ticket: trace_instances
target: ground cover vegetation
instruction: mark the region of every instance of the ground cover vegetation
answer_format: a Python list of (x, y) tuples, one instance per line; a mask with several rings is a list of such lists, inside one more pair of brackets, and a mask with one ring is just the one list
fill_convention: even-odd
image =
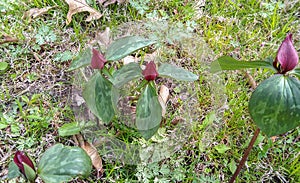
[[(212, 74), (210, 70), (211, 62), (222, 56), (228, 55), (238, 60), (266, 60), (274, 61), (278, 48), (288, 33), (292, 33), (294, 46), (299, 53), (300, 46), (299, 1), (214, 1), (181, 1), (177, 0), (155, 1), (148, 0), (110, 1), (83, 1), (35, 0), (11, 1), (1, 0), (0, 5), (0, 82), (0, 181), (8, 181), (9, 165), (14, 161), (16, 170), (21, 169), (20, 177), (9, 181), (16, 182), (36, 178), (35, 174), (30, 173), (30, 167), (38, 166), (38, 177), (35, 181), (51, 181), (49, 172), (43, 170), (53, 149), (69, 152), (69, 145), (79, 153), (84, 153), (75, 146), (80, 146), (91, 158), (94, 168), (89, 176), (81, 176), (92, 170), (66, 178), (74, 182), (228, 182), (235, 170), (257, 127), (251, 118), (248, 109), (249, 99), (254, 90), (253, 83), (259, 84), (274, 74), (270, 70), (261, 68)], [(142, 67), (153, 60), (160, 67), (164, 62), (180, 67), (198, 76), (197, 81), (187, 83), (159, 77), (151, 87), (158, 89), (163, 85), (169, 90), (165, 104), (166, 112), (156, 132), (145, 139), (141, 133), (118, 118), (135, 112), (135, 107), (143, 90), (135, 85), (143, 79), (133, 81), (125, 85), (121, 92), (122, 103), (118, 103), (119, 112), (111, 123), (103, 124), (82, 106), (85, 97), (81, 93), (84, 89), (84, 83), (95, 73), (90, 67), (72, 70), (72, 62), (91, 62), (93, 50), (85, 51), (94, 48), (105, 54), (111, 43), (125, 36), (136, 36), (159, 41), (137, 48), (116, 62), (106, 64), (108, 72), (112, 74), (127, 62), (139, 63)], [(246, 163), (235, 182), (300, 182), (300, 127), (296, 128), (281, 135), (269, 137), (263, 132), (259, 134)], [(85, 8), (79, 10), (77, 2), (85, 2)], [(33, 161), (34, 166), (21, 151), (25, 152)], [(147, 80), (153, 80), (151, 73)], [(22, 167), (22, 160), (28, 165)], [(109, 79), (109, 74), (104, 77)]]

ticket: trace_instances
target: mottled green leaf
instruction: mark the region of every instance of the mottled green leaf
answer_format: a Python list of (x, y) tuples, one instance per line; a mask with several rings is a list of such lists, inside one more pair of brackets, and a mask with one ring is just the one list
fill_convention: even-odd
[(137, 78), (142, 77), (142, 70), (139, 65), (140, 64), (134, 63), (131, 63), (124, 65), (121, 69), (117, 70), (113, 75), (113, 79), (112, 81), (115, 87), (119, 88), (121, 87), (128, 82), (132, 80)]
[(267, 61), (239, 61), (229, 56), (223, 56), (219, 58), (211, 63), (211, 72), (213, 73), (224, 70), (238, 70), (250, 68), (265, 68), (274, 69), (271, 63)]
[(101, 119), (97, 111), (95, 100), (95, 90), (96, 82), (99, 77), (100, 73), (96, 72), (85, 85), (82, 94), (84, 99), (86, 103), (86, 104), (91, 112), (96, 116)]
[(148, 84), (145, 88), (138, 101), (136, 111), (136, 126), (139, 131), (141, 134), (145, 139), (149, 139), (155, 134), (159, 127), (162, 117), (162, 109), (160, 103), (159, 103), (157, 94), (156, 90), (152, 85)]
[(83, 97), (85, 100), (88, 107), (91, 111), (94, 114), (104, 122), (109, 123), (115, 114), (116, 107), (116, 103), (118, 98), (118, 93), (117, 91), (110, 81), (109, 81), (105, 78), (98, 72), (96, 72), (85, 86), (83, 92)]
[(9, 163), (8, 172), (7, 178), (10, 179), (12, 179), (18, 177), (22, 175), (19, 170), (18, 166), (13, 162), (15, 161), (12, 161)]
[(71, 123), (67, 123), (62, 126), (58, 129), (59, 136), (69, 136), (73, 135), (78, 134), (81, 130), (77, 122), (73, 122)]
[(92, 165), (91, 160), (84, 150), (78, 147), (71, 147), (65, 146), (61, 144), (57, 144), (46, 150), (41, 159), (38, 166), (38, 174), (42, 180), (46, 183), (60, 183), (69, 181), (73, 178), (79, 176), (86, 177), (90, 175), (92, 169)]
[(163, 63), (158, 69), (159, 76), (171, 77), (172, 78), (181, 81), (194, 81), (198, 79), (198, 76), (182, 68), (171, 65), (172, 64)]
[(142, 48), (153, 44), (157, 42), (152, 40), (151, 40), (138, 36), (129, 36), (125, 37), (118, 39), (110, 44), (110, 45), (107, 49), (105, 54), (105, 58), (109, 61), (116, 61), (121, 59), (125, 57), (133, 52), (138, 50)]
[(68, 71), (72, 71), (78, 69), (82, 67), (88, 66), (91, 63), (92, 53), (90, 48), (88, 48), (85, 50), (76, 57), (72, 62), (68, 70)]
[(95, 102), (98, 115), (100, 116), (103, 122), (108, 123), (111, 121), (115, 114), (116, 105), (114, 99), (114, 93), (115, 89), (111, 82), (105, 78), (100, 74), (99, 75), (99, 76), (97, 80), (96, 79), (95, 92)]
[(249, 104), (249, 111), (252, 118), (259, 128), (268, 136), (273, 136), (281, 134), (286, 132), (300, 125), (300, 82), (298, 79), (278, 74), (277, 74), (263, 81), (256, 89), (253, 93), (250, 99)]
[(34, 181), (36, 178), (36, 173), (34, 169), (33, 169), (25, 163), (23, 161), (22, 165), (23, 164), (26, 177), (30, 182), (34, 182)]

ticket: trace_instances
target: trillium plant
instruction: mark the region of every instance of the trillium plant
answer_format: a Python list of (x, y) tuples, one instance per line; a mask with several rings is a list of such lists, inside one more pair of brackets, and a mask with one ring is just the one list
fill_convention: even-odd
[(61, 144), (57, 144), (46, 150), (39, 161), (38, 165), (37, 167), (34, 160), (33, 160), (27, 155), (22, 151), (17, 151), (14, 156), (13, 161), (10, 163), (9, 168), (8, 179), (13, 179), (19, 177), (23, 177), (26, 181), (31, 183), (35, 182), (36, 178), (39, 177), (46, 183), (60, 183), (69, 181), (78, 176), (82, 177), (86, 177), (90, 175), (92, 168), (92, 163), (90, 158), (87, 154), (82, 148), (65, 146)]
[(279, 47), (276, 57), (273, 61), (240, 61), (228, 56), (221, 57), (212, 63), (210, 71), (215, 72), (223, 70), (232, 70), (250, 68), (264, 68), (271, 69), (276, 72), (274, 75), (260, 83), (256, 88), (252, 94), (249, 103), (249, 112), (252, 119), (258, 127), (240, 163), (240, 164), (230, 182), (234, 182), (234, 181), (246, 160), (249, 153), (260, 131), (261, 131), (269, 137), (283, 134), (295, 128), (300, 125), (300, 80), (300, 69), (297, 67), (299, 60), (298, 54), (293, 45), (292, 38), (292, 34), (288, 34)]
[(120, 89), (131, 81), (135, 80), (140, 90), (136, 105), (135, 118), (135, 127), (144, 139), (149, 139), (158, 131), (162, 117), (162, 107), (159, 101), (156, 83), (155, 82), (156, 78), (161, 77), (167, 77), (182, 81), (194, 81), (198, 79), (198, 76), (184, 69), (167, 63), (163, 63), (159, 65), (158, 70), (155, 60), (148, 62), (145, 64), (133, 62), (126, 64), (119, 68), (115, 68), (109, 67), (109, 62), (116, 62), (138, 50), (156, 44), (156, 41), (137, 36), (129, 36), (118, 39), (110, 44), (104, 54), (93, 48), (92, 50), (88, 49), (77, 59), (72, 62), (69, 70), (74, 70), (86, 66), (91, 66), (95, 71), (93, 75), (85, 85), (83, 91), (83, 97), (88, 107), (93, 114), (99, 118), (102, 123), (107, 124), (111, 123), (114, 120), (118, 120), (117, 116), (121, 115), (117, 108), (119, 97)]

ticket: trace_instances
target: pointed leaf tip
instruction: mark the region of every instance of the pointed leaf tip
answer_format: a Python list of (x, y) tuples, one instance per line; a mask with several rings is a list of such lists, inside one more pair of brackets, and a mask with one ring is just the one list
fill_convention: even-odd
[(276, 68), (279, 73), (284, 74), (289, 71), (293, 70), (297, 65), (299, 60), (298, 54), (292, 42), (292, 34), (288, 34), (285, 39), (281, 44), (278, 50), (276, 58), (274, 62), (273, 61), (273, 66)]

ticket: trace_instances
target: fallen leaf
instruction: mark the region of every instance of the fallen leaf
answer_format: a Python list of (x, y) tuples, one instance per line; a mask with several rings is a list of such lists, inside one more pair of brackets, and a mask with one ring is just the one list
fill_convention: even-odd
[(160, 88), (159, 95), (158, 99), (159, 99), (160, 104), (162, 108), (162, 116), (164, 117), (166, 113), (166, 104), (168, 99), (169, 93), (169, 89), (164, 85), (163, 84)]
[(96, 33), (95, 40), (94, 39), (92, 43), (95, 42), (96, 42), (101, 46), (105, 46), (103, 47), (107, 48), (111, 41), (110, 38), (110, 29), (109, 27), (105, 27), (107, 28), (102, 32), (100, 32)]
[(68, 25), (71, 21), (74, 14), (82, 12), (86, 12), (86, 11), (90, 13), (91, 14), (87, 17), (86, 21), (90, 21), (98, 19), (102, 17), (102, 14), (100, 13), (96, 10), (92, 8), (87, 4), (85, 0), (65, 0), (66, 2), (69, 6), (69, 10), (67, 16), (66, 24)]
[(101, 5), (102, 3), (104, 7), (105, 7), (111, 4), (118, 2), (118, 4), (124, 3), (126, 0), (98, 0), (98, 1)]
[(54, 7), (46, 7), (44, 8), (33, 8), (25, 12), (22, 18), (24, 19), (25, 18), (29, 18), (29, 23), (31, 20), (32, 17), (33, 19), (44, 14), (48, 12), (48, 10), (52, 9)]
[(18, 42), (18, 39), (10, 36), (6, 34), (2, 35), (2, 36), (0, 40), (0, 44), (2, 44), (12, 42)]
[(103, 172), (102, 160), (96, 148), (92, 145), (86, 141), (84, 141), (83, 137), (79, 134), (75, 135), (76, 138), (80, 147), (85, 150), (87, 154), (88, 154), (92, 161), (93, 166), (96, 168), (97, 172), (97, 178), (100, 178), (102, 176)]

